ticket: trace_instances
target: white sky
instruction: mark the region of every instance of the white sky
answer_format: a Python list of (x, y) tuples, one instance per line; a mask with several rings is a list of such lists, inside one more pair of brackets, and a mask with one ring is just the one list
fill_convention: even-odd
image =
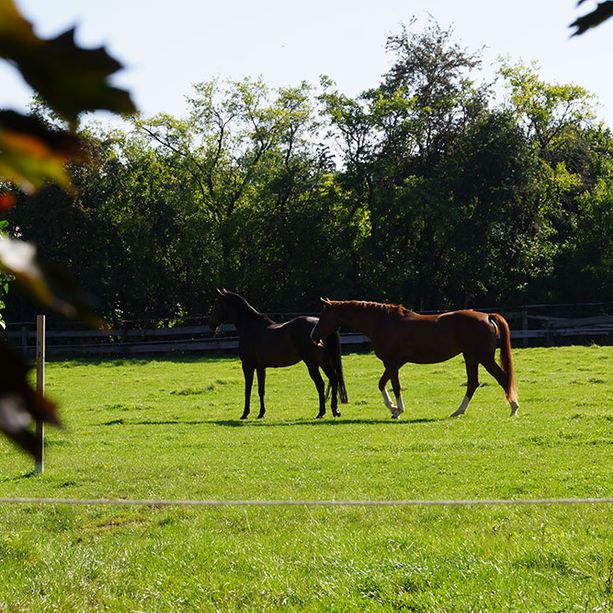
[[(610, 65), (613, 60), (613, 19), (579, 37), (570, 38), (569, 23), (595, 6), (595, 0), (590, 0), (577, 9), (575, 0), (304, 0), (300, 2), (289, 0), (16, 0), (19, 7), (34, 23), (38, 35), (52, 37), (69, 28), (77, 25), (77, 41), (84, 46), (106, 45), (110, 53), (126, 66), (114, 82), (130, 91), (139, 109), (147, 116), (163, 111), (179, 116), (186, 111), (185, 96), (191, 94), (192, 84), (215, 77), (234, 79), (261, 76), (271, 86), (294, 86), (305, 80), (317, 84), (321, 74), (328, 74), (345, 94), (354, 95), (377, 84), (392, 62), (385, 50), (386, 36), (399, 31), (401, 22), (408, 24), (413, 15), (419, 18), (418, 27), (426, 25), (429, 14), (443, 27), (454, 26), (455, 40), (472, 51), (485, 47), (484, 57), (487, 77), (494, 75), (490, 65), (502, 54), (514, 60), (538, 61), (542, 77), (549, 82), (580, 84), (599, 97), (598, 115), (613, 128), (613, 79)], [(31, 93), (14, 69), (0, 62), (0, 108), (25, 109)]]

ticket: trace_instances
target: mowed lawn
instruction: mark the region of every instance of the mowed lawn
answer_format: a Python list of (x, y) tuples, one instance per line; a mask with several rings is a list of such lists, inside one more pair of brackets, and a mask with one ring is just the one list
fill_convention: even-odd
[[(519, 417), (512, 420), (502, 391), (486, 372), (465, 417), (449, 419), (464, 395), (465, 374), (462, 359), (429, 366), (407, 365), (400, 371), (408, 413), (392, 422), (376, 387), (382, 364), (371, 354), (343, 357), (350, 404), (342, 406), (342, 418), (316, 420), (316, 391), (303, 366), (267, 371), (267, 418), (242, 421), (243, 375), (237, 358), (50, 363), (47, 367), (47, 394), (59, 402), (66, 429), (47, 428), (46, 469), (44, 476), (32, 475), (32, 461), (3, 439), (0, 443), (0, 495), (74, 498), (367, 500), (482, 498), (613, 497), (613, 347), (522, 348), (514, 351), (521, 407)], [(0, 611), (87, 610), (107, 608), (116, 611), (237, 610), (604, 611), (613, 609), (613, 506), (384, 507), (319, 508), (309, 507), (189, 508), (36, 506), (1, 504), (0, 509)], [(257, 393), (254, 386), (252, 415), (257, 415)]]

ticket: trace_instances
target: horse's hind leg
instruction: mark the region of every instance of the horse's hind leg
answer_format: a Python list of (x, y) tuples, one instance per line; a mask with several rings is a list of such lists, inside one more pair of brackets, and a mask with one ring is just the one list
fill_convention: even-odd
[(479, 387), (478, 374), (478, 368), (479, 362), (475, 357), (464, 353), (464, 355), (467, 377), (467, 388), (465, 396), (457, 410), (451, 414), (451, 417), (455, 417), (464, 414), (475, 391)]
[(253, 365), (243, 362), (242, 365), (245, 381), (245, 391), (244, 410), (241, 419), (246, 419), (250, 412), (250, 399), (253, 382), (255, 368)]
[(341, 415), (340, 411), (338, 411), (338, 379), (334, 370), (329, 364), (324, 361), (321, 367), (328, 378), (331, 389), (331, 407), (332, 413), (334, 417), (340, 417)]
[(257, 367), (258, 386), (258, 390), (260, 405), (260, 411), (257, 418), (263, 418), (266, 412), (264, 399), (265, 393), (265, 385), (266, 373), (265, 368), (261, 367)]
[(379, 389), (382, 395), (385, 406), (389, 409), (393, 418), (396, 411), (398, 411), (398, 407), (394, 405), (387, 391), (386, 386), (391, 377), (391, 370), (386, 367), (384, 372), (379, 381)]
[(340, 417), (341, 413), (338, 409), (338, 382), (334, 375), (331, 379), (329, 376), (329, 381), (331, 389), (331, 410), (334, 417)]
[[(505, 392), (506, 393), (508, 382), (508, 375), (496, 362), (493, 356), (492, 357), (481, 362), (486, 369), (496, 380)], [(515, 416), (519, 408), (519, 405), (517, 401), (510, 402), (511, 410), (511, 416)]]
[(319, 366), (316, 364), (308, 365), (309, 374), (314, 382), (317, 389), (318, 394), (319, 398), (319, 411), (316, 417), (321, 419), (325, 414), (326, 410), (325, 403), (325, 384), (319, 370)]

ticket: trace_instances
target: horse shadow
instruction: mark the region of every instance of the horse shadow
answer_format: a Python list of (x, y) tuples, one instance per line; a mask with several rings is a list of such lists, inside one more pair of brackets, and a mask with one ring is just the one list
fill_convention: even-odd
[(393, 423), (406, 426), (410, 425), (443, 421), (443, 419), (437, 418), (419, 418), (399, 420), (384, 419), (350, 418), (348, 419), (338, 418), (326, 420), (316, 419), (298, 419), (281, 421), (253, 420), (228, 419), (226, 420), (209, 420), (207, 423), (224, 427), (297, 427), (301, 426), (314, 427), (337, 427), (345, 425), (368, 425), (370, 426)]
[(98, 426), (118, 426), (116, 425), (125, 426), (155, 426), (178, 425), (201, 425), (210, 423), (210, 420), (192, 420), (170, 419), (162, 419), (158, 420), (150, 419), (136, 421), (126, 420), (121, 418), (99, 423)]
[(176, 419), (156, 420), (150, 419), (135, 421), (126, 421), (119, 419), (99, 423), (98, 426), (113, 426), (117, 425), (138, 426), (207, 425), (213, 425), (225, 427), (297, 427), (301, 426), (316, 427), (337, 427), (343, 425), (377, 425), (394, 423), (398, 425), (409, 425), (440, 422), (444, 418), (424, 418), (404, 419), (395, 421), (390, 419), (346, 418), (337, 418), (325, 420), (319, 419), (295, 419), (280, 421), (272, 421), (257, 418), (252, 420), (230, 419), (210, 419), (184, 420)]

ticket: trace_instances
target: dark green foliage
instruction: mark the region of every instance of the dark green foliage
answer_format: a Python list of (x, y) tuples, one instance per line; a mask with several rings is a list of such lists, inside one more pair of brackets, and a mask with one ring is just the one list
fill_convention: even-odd
[[(112, 320), (208, 314), (216, 285), (242, 292), (262, 311), (317, 311), (319, 295), (340, 299), (361, 298), (399, 302), (421, 309), (535, 302), (613, 301), (611, 237), (613, 145), (612, 133), (593, 118), (591, 95), (579, 86), (545, 83), (534, 66), (501, 64), (498, 77), (507, 94), (501, 103), (490, 84), (477, 82), (480, 57), (455, 43), (451, 32), (431, 23), (419, 34), (405, 28), (387, 41), (394, 63), (378, 85), (351, 99), (324, 77), (319, 93), (306, 84), (273, 91), (261, 81), (197, 84), (185, 120), (163, 115), (135, 122), (131, 133), (84, 133), (98, 165), (71, 171), (78, 198), (47, 189), (26, 207), (17, 206), (9, 215), (14, 232), (36, 242), (49, 257), (63, 262), (86, 289), (100, 298), (103, 313)], [(20, 319), (28, 316), (11, 296), (8, 315)]]

